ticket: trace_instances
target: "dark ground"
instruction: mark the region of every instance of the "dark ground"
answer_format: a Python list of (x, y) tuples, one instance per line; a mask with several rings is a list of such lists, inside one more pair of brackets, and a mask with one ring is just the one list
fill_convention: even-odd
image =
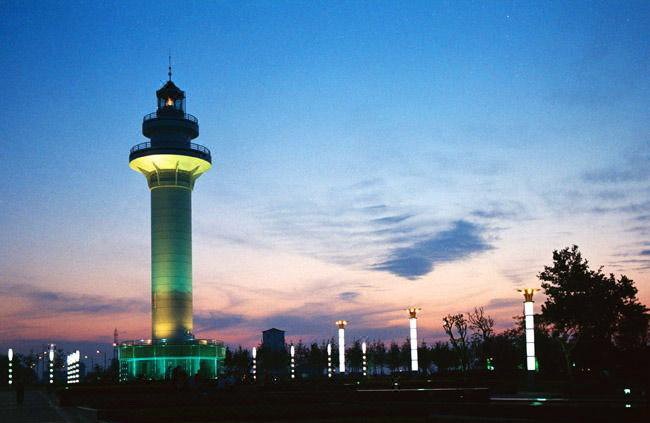
[(200, 389), (177, 389), (167, 384), (117, 385), (79, 385), (52, 389), (36, 388), (27, 389), (23, 406), (16, 405), (14, 392), (8, 389), (0, 390), (0, 423), (87, 423), (91, 422), (132, 423), (150, 423), (163, 421), (167, 423), (216, 422), (292, 422), (299, 423), (362, 422), (373, 423), (396, 422), (554, 422), (625, 423), (629, 422), (650, 423), (650, 411), (646, 397), (641, 391), (631, 395), (595, 394), (566, 395), (566, 393), (514, 392), (496, 392), (483, 388), (455, 388), (445, 387), (427, 388), (412, 386), (403, 389), (395, 390), (380, 386), (337, 383), (297, 382), (267, 386), (240, 385), (229, 389), (218, 389), (214, 386), (205, 386)]

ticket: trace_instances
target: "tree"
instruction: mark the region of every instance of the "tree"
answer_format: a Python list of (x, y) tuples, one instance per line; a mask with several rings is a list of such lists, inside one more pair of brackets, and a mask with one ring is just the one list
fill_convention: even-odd
[(468, 329), (468, 325), (467, 321), (462, 313), (453, 315), (451, 313), (443, 318), (443, 329), (449, 337), (453, 349), (456, 354), (461, 370), (465, 371), (469, 368), (468, 345), (467, 339)]
[(348, 358), (349, 368), (349, 372), (361, 372), (362, 362), (362, 358), (363, 354), (362, 353), (361, 342), (358, 340), (354, 340), (351, 346), (347, 348), (346, 354)]
[(499, 372), (512, 372), (517, 370), (522, 365), (524, 354), (524, 333), (521, 327), (506, 330), (495, 335), (491, 340), (491, 348), (490, 355), (495, 370)]
[(490, 344), (494, 334), (494, 321), (490, 316), (485, 315), (483, 307), (475, 308), (473, 312), (469, 312), (468, 315), (469, 327), (473, 330), (472, 341), (472, 345), (475, 356), (479, 363), (479, 368), (484, 368), (488, 356), (488, 352), (490, 348)]
[(325, 374), (327, 363), (327, 354), (326, 350), (327, 346), (324, 342), (319, 346), (319, 343), (313, 342), (310, 347), (308, 354), (307, 361), (309, 369), (311, 376), (317, 377), (321, 377)]
[(617, 279), (613, 274), (605, 275), (601, 267), (596, 270), (590, 269), (588, 261), (582, 257), (577, 244), (562, 250), (553, 252), (553, 266), (546, 266), (538, 276), (547, 299), (541, 307), (543, 321), (549, 325), (553, 337), (558, 340), (563, 350), (567, 372), (571, 372), (571, 359), (578, 360), (581, 366), (597, 369), (605, 369), (609, 368), (615, 348), (630, 348), (641, 347), (648, 325), (648, 309), (636, 299), (637, 290), (633, 281), (623, 274)]
[(376, 341), (370, 345), (370, 358), (373, 365), (373, 374), (377, 374), (377, 369), (379, 372), (382, 376), (384, 373), (384, 369), (386, 365), (387, 355), (385, 344), (381, 341)]
[(387, 353), (387, 364), (392, 374), (393, 373), (397, 372), (400, 366), (400, 348), (397, 343), (393, 341), (391, 343)]
[(458, 364), (454, 352), (450, 348), (448, 342), (444, 342), (436, 341), (430, 351), (430, 356), (433, 363), (435, 364), (439, 371), (446, 371)]
[(418, 348), (418, 358), (419, 366), (425, 374), (429, 374), (432, 363), (432, 357), (431, 352), (429, 348), (423, 340), (421, 344)]
[(474, 332), (473, 337), (479, 339), (484, 342), (488, 340), (494, 333), (494, 320), (489, 316), (484, 314), (484, 310), (483, 307), (476, 308), (475, 306), (474, 312), (469, 312), (468, 315), (469, 326)]
[(400, 367), (405, 371), (411, 371), (411, 359), (410, 340), (406, 339), (402, 344), (400, 350)]

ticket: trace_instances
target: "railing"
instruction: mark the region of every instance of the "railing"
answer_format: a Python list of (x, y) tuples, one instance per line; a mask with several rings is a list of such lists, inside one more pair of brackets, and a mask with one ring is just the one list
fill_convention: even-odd
[(212, 339), (199, 339), (177, 340), (173, 340), (161, 339), (157, 340), (147, 339), (141, 339), (139, 340), (127, 340), (119, 342), (118, 346), (138, 346), (158, 344), (185, 345), (189, 344), (190, 345), (196, 344), (205, 345), (215, 345), (222, 346), (224, 341)]
[(198, 124), (198, 119), (194, 116), (190, 114), (186, 113), (180, 114), (174, 114), (172, 113), (168, 114), (166, 113), (159, 115), (157, 111), (148, 114), (144, 116), (143, 121), (146, 121), (159, 118), (164, 119), (177, 119), (181, 118), (193, 122)]
[[(210, 150), (206, 147), (202, 145), (194, 143), (189, 143), (189, 149), (196, 151), (209, 155), (211, 155)], [(152, 148), (151, 142), (144, 142), (136, 145), (131, 148), (130, 153), (133, 153), (137, 151), (144, 150)], [(183, 147), (176, 147), (163, 146), (159, 147), (152, 147), (158, 149), (183, 149)]]

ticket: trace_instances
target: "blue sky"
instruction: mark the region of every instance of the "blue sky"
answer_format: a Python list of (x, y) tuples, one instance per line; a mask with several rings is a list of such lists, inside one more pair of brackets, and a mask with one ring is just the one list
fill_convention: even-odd
[(643, 301), (650, 300), (649, 249), (650, 195), (648, 160), (650, 77), (650, 5), (646, 2), (156, 2), (118, 3), (3, 2), (0, 6), (0, 59), (5, 105), (0, 122), (4, 183), (0, 188), (0, 273), (4, 317), (20, 323), (0, 330), (0, 341), (40, 339), (107, 341), (118, 324), (127, 337), (147, 337), (149, 275), (149, 207), (145, 181), (127, 167), (128, 148), (141, 141), (141, 117), (155, 109), (154, 93), (166, 78), (167, 56), (171, 51), (175, 82), (188, 93), (187, 110), (200, 119), (200, 142), (212, 149), (214, 169), (198, 181), (194, 196), (194, 273), (196, 321), (207, 334), (232, 342), (252, 342), (266, 326), (285, 326), (290, 335), (308, 339), (329, 337), (335, 326), (322, 323), (352, 316), (350, 330), (358, 336), (401, 336), (402, 309), (417, 301), (423, 309), (422, 326), (431, 339), (439, 334), (442, 315), (484, 305), (504, 328), (520, 307), (514, 288), (537, 283), (535, 276), (550, 260), (552, 251), (576, 242), (593, 263), (635, 278)]

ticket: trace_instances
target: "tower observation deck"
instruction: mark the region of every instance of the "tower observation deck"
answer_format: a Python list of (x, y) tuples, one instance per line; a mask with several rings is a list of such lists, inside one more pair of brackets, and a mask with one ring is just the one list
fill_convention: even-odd
[(223, 345), (215, 341), (195, 339), (193, 332), (191, 196), (196, 180), (211, 168), (212, 157), (209, 149), (192, 141), (199, 136), (198, 119), (185, 111), (185, 93), (172, 82), (170, 69), (170, 79), (156, 92), (157, 110), (144, 116), (142, 124), (142, 134), (150, 140), (131, 147), (129, 158), (129, 167), (145, 176), (151, 194), (151, 288), (152, 332), (150, 340), (128, 341), (120, 344), (120, 379), (143, 376), (154, 379), (160, 379), (169, 375), (170, 367), (181, 367), (191, 375), (200, 368), (207, 369), (209, 374), (216, 376), (218, 362), (223, 356)]

